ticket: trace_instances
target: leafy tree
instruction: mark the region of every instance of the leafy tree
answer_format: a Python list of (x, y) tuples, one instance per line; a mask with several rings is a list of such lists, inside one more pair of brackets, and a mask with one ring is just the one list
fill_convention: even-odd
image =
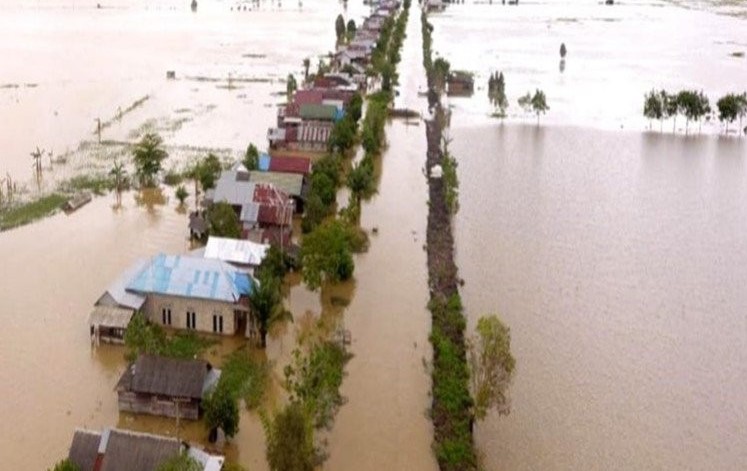
[(561, 59), (564, 59), (567, 53), (567, 51), (566, 47), (564, 43), (561, 43), (560, 49), (560, 53)]
[(661, 94), (664, 112), (664, 116), (667, 118), (673, 118), (673, 135), (676, 130), (676, 118), (680, 111), (679, 103), (676, 95), (671, 95), (662, 89)]
[(541, 90), (537, 89), (535, 93), (531, 99), (531, 104), (532, 110), (536, 113), (537, 117), (537, 124), (539, 125), (540, 114), (545, 113), (549, 108), (546, 102), (546, 98), (544, 92)]
[(490, 76), (488, 83), (488, 93), (492, 103), (498, 108), (498, 115), (501, 117), (505, 117), (508, 106), (508, 101), (505, 92), (505, 79), (503, 73), (495, 73)]
[(342, 15), (343, 14), (339, 14), (335, 22), (335, 26), (337, 41), (340, 42), (342, 41), (345, 35), (346, 31), (346, 26), (345, 21)]
[(314, 431), (310, 420), (299, 403), (292, 402), (280, 411), (276, 413), (272, 419), (263, 417), (263, 424), (265, 431), (267, 461), (271, 471), (313, 471), (321, 461), (318, 450), (314, 447)]
[(311, 191), (319, 196), (324, 205), (329, 206), (336, 200), (336, 184), (327, 173), (316, 172), (311, 175)]
[(328, 147), (331, 152), (336, 151), (343, 153), (349, 150), (354, 145), (357, 129), (356, 123), (351, 117), (347, 117), (336, 122), (330, 134), (328, 142)]
[(184, 185), (180, 185), (177, 189), (175, 193), (175, 195), (181, 205), (183, 205), (186, 199), (189, 195), (189, 194)]
[(316, 289), (324, 282), (337, 282), (347, 280), (352, 276), (354, 269), (354, 262), (352, 256), (352, 246), (355, 236), (347, 224), (339, 220), (326, 221), (320, 225), (312, 232), (303, 238), (300, 253), (303, 279), (311, 289)]
[(309, 78), (310, 58), (309, 59), (308, 57), (303, 59), (303, 63), (302, 64), (304, 68), (304, 81), (308, 83)]
[(735, 121), (740, 116), (740, 100), (738, 95), (730, 93), (720, 98), (716, 104), (718, 111), (719, 120), (726, 123), (725, 133), (728, 133), (729, 124)]
[(219, 202), (214, 204), (207, 210), (207, 220), (210, 234), (217, 237), (240, 238), (242, 228), (238, 217), (233, 207), (229, 204), (225, 202)]
[(747, 93), (744, 92), (736, 97), (738, 105), (738, 109), (737, 113), (739, 118), (740, 126), (740, 134), (745, 131), (742, 127), (742, 121), (747, 114)]
[(157, 467), (155, 471), (202, 471), (203, 468), (201, 464), (191, 457), (186, 453), (182, 453), (175, 456), (164, 462)]
[(250, 298), (250, 302), (252, 309), (252, 313), (257, 319), (259, 326), (260, 338), (262, 348), (266, 347), (266, 337), (269, 330), (272, 325), (278, 322), (288, 320), (292, 321), (292, 317), (288, 311), (284, 309), (282, 302), (281, 284), (281, 280), (268, 271), (260, 271), (258, 275), (258, 283), (255, 283), (253, 293)]
[(292, 74), (289, 74), (287, 78), (286, 85), (286, 94), (288, 102), (291, 102), (293, 95), (298, 88), (297, 82), (295, 78)]
[(346, 31), (348, 40), (350, 40), (354, 38), (357, 30), (356, 24), (354, 20), (350, 19), (347, 23), (347, 26)]
[(352, 194), (358, 201), (371, 195), (375, 190), (375, 186), (373, 162), (371, 158), (366, 157), (360, 161), (360, 163), (354, 166), (347, 176), (347, 185), (350, 189)]
[(688, 134), (689, 128), (689, 120), (699, 120), (703, 111), (701, 108), (702, 103), (697, 91), (683, 90), (677, 94), (676, 98), (679, 108), (686, 117), (686, 134)]
[[(698, 94), (698, 102), (700, 118), (701, 117), (710, 115), (712, 111), (708, 97), (701, 91)], [(699, 134), (701, 130), (701, 118), (698, 119), (699, 125)]]
[(450, 71), (450, 63), (446, 60), (438, 56), (433, 63), (433, 72), (434, 80), (436, 88), (440, 91), (444, 91), (449, 77)]
[(252, 143), (250, 143), (245, 153), (244, 157), (242, 161), (243, 165), (249, 170), (257, 170), (259, 165), (259, 151), (257, 147)]
[(348, 353), (338, 343), (330, 342), (323, 342), (313, 346), (305, 356), (298, 350), (293, 351), (293, 360), (285, 369), (286, 385), (291, 396), (291, 400), (300, 402), (311, 419), (313, 424), (317, 428), (329, 428), (336, 412), (344, 402), (344, 398), (340, 393), (339, 389), (345, 376), (344, 367), (352, 356)]
[(163, 149), (163, 140), (158, 134), (152, 133), (147, 133), (142, 138), (135, 146), (133, 150), (133, 156), (136, 174), (142, 186), (150, 187), (155, 186), (155, 178), (162, 168), (162, 162), (168, 157), (168, 153)]
[(477, 419), (483, 419), (491, 408), (495, 408), (499, 414), (508, 414), (509, 410), (508, 390), (515, 367), (515, 360), (510, 351), (510, 330), (496, 315), (479, 318), (475, 334), (468, 342), (469, 350), (469, 362), (471, 369), (470, 377), (472, 393), (474, 401), (474, 414)]
[(47, 471), (81, 471), (79, 467), (70, 460), (69, 459), (65, 459), (60, 461), (52, 468)]
[(215, 387), (203, 401), (204, 415), (205, 424), (209, 431), (211, 438), (216, 436), (218, 428), (222, 429), (228, 438), (235, 436), (239, 429), (239, 411), (236, 399), (226, 387)]
[(357, 123), (360, 119), (362, 115), (362, 107), (363, 101), (362, 97), (360, 93), (356, 92), (353, 96), (348, 104), (346, 113), (353, 121)]
[(211, 153), (197, 162), (192, 169), (190, 173), (192, 178), (199, 182), (202, 189), (206, 191), (215, 187), (215, 184), (222, 171), (221, 163), (218, 157)]
[[(663, 104), (661, 98), (661, 94), (653, 90), (645, 96), (643, 113), (645, 117), (646, 117), (650, 120), (656, 119), (661, 121), (664, 115)], [(649, 124), (649, 128), (651, 127)]]
[(291, 265), (291, 261), (290, 257), (280, 251), (278, 247), (274, 245), (270, 245), (265, 254), (265, 256), (257, 270), (257, 274), (260, 275), (266, 273), (281, 280), (286, 275)]
[(117, 197), (117, 201), (121, 200), (121, 193), (125, 187), (127, 176), (127, 172), (125, 168), (123, 163), (115, 160), (112, 168), (109, 173), (112, 177), (114, 181), (113, 186), (115, 190)]
[(310, 192), (305, 203), (305, 208), (301, 226), (303, 233), (308, 233), (314, 230), (330, 212), (329, 206), (325, 204), (317, 193)]
[(532, 96), (528, 91), (526, 94), (520, 97), (517, 101), (519, 106), (526, 112), (527, 112), (531, 111), (532, 107)]

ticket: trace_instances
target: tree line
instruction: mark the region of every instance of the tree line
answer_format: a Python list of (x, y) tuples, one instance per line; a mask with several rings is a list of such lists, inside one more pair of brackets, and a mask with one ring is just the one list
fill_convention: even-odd
[(643, 115), (651, 121), (656, 120), (660, 121), (660, 131), (663, 127), (663, 121), (671, 118), (673, 123), (672, 133), (676, 133), (676, 121), (678, 116), (683, 115), (686, 120), (685, 133), (689, 134), (689, 121), (697, 121), (700, 129), (703, 119), (709, 120), (715, 115), (721, 123), (725, 124), (724, 132), (728, 134), (729, 124), (739, 119), (740, 135), (743, 131), (742, 126), (742, 120), (747, 113), (747, 93), (730, 93), (723, 96), (716, 102), (716, 110), (712, 109), (709, 98), (702, 91), (690, 90), (682, 90), (676, 93), (670, 93), (665, 90), (652, 90), (644, 96)]

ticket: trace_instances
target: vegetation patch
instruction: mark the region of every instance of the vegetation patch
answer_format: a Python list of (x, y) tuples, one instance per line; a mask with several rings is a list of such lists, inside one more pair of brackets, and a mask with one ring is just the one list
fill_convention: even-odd
[(12, 205), (0, 209), (0, 231), (6, 230), (24, 225), (53, 214), (58, 211), (67, 199), (67, 197), (59, 193), (54, 193), (30, 202)]
[(133, 361), (141, 354), (150, 354), (182, 359), (191, 359), (199, 356), (212, 345), (217, 342), (209, 339), (203, 338), (192, 332), (185, 332), (181, 331), (172, 336), (168, 335), (159, 325), (148, 322), (144, 315), (138, 312), (132, 318), (125, 333), (124, 339), (127, 350), (125, 357), (128, 361)]

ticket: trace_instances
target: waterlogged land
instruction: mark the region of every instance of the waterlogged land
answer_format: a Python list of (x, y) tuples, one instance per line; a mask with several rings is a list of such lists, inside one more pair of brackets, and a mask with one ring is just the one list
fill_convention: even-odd
[[(651, 87), (704, 89), (713, 98), (728, 91), (743, 91), (747, 78), (743, 60), (730, 54), (744, 48), (744, 20), (697, 9), (683, 9), (655, 2), (623, 4), (610, 8), (594, 4), (573, 5), (547, 2), (518, 6), (458, 5), (433, 16), (435, 47), (457, 68), (473, 70), (484, 88), (489, 71), (504, 70), (510, 103), (509, 116), (502, 124), (491, 117), (485, 88), (470, 99), (451, 99), (451, 151), (459, 157), (460, 210), (455, 219), (457, 263), (466, 284), (461, 289), (471, 327), (483, 313), (498, 312), (510, 327), (517, 370), (511, 391), (512, 413), (506, 417), (491, 415), (476, 427), (476, 445), (484, 455), (486, 469), (527, 470), (740, 469), (747, 458), (747, 448), (738, 445), (746, 412), (740, 398), (747, 385), (742, 365), (747, 357), (744, 314), (747, 247), (741, 235), (747, 178), (747, 139), (718, 136), (719, 125), (703, 127), (711, 135), (683, 136), (684, 120), (678, 121), (678, 134), (650, 132), (641, 114), (643, 93)], [(540, 127), (517, 109), (516, 97), (539, 86), (546, 91), (550, 108)], [(565, 72), (560, 74), (558, 48), (562, 40), (569, 50)]]

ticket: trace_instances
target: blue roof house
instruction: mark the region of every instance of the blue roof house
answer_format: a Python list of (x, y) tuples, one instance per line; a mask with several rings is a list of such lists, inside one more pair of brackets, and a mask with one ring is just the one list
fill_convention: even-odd
[(249, 275), (220, 260), (176, 255), (159, 254), (147, 261), (131, 278), (126, 285), (126, 292), (144, 297), (145, 301), (140, 309), (151, 322), (160, 324), (164, 327), (226, 335), (245, 334), (250, 337), (256, 336), (256, 329), (249, 313), (248, 300), (252, 293), (254, 284)]

